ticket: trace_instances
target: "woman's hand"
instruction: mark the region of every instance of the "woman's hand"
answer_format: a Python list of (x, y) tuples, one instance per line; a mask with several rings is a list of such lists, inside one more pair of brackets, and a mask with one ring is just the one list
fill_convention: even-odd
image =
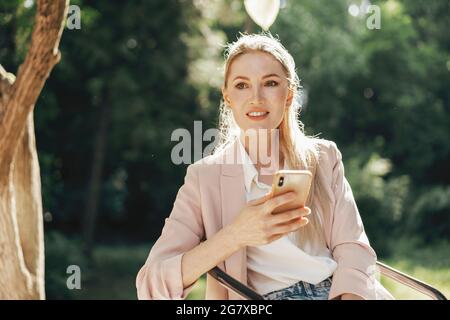
[(295, 192), (289, 192), (284, 194), (271, 198), (271, 193), (267, 194), (262, 198), (251, 201), (247, 205), (233, 222), (230, 227), (239, 246), (255, 246), (267, 244), (281, 238), (285, 235), (300, 228), (308, 223), (308, 219), (304, 217), (312, 211), (307, 207), (303, 207), (275, 214), (271, 214), (276, 208), (289, 202), (295, 199)]
[(341, 300), (365, 300), (362, 297), (354, 294), (349, 293), (345, 293), (341, 295)]

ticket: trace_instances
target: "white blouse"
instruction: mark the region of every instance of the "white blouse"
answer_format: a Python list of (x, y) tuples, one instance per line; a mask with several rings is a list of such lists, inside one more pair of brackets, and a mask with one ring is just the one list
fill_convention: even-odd
[[(331, 276), (337, 267), (337, 263), (333, 260), (330, 252), (325, 243), (319, 251), (320, 255), (314, 256), (310, 255), (298, 247), (295, 243), (294, 231), (281, 238), (266, 245), (252, 246), (247, 246), (247, 268), (248, 284), (255, 290), (262, 295), (270, 292), (288, 287), (301, 280), (313, 284), (317, 284)], [(272, 187), (258, 181), (258, 173), (240, 140), (239, 140), (241, 159), (243, 167), (245, 185), (247, 202), (261, 197), (269, 191)], [(290, 169), (286, 165), (284, 169)]]

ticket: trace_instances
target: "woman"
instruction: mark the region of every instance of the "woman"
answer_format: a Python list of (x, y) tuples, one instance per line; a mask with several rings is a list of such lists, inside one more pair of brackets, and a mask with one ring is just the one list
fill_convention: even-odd
[[(217, 265), (238, 280), (254, 289), (268, 299), (363, 299), (392, 298), (373, 276), (377, 256), (369, 243), (350, 187), (345, 177), (341, 154), (334, 142), (305, 136), (302, 123), (298, 121), (299, 111), (299, 82), (293, 58), (280, 42), (269, 34), (243, 35), (227, 48), (222, 91), (223, 97), (219, 118), (220, 141), (213, 154), (187, 167), (184, 185), (179, 189), (170, 217), (166, 218), (162, 234), (153, 247), (145, 264), (138, 273), (136, 282), (139, 299), (185, 299), (199, 277)], [(275, 171), (280, 168), (310, 170), (313, 174), (313, 182), (306, 206), (274, 215), (272, 211), (296, 197), (292, 192), (271, 198), (270, 187)], [(238, 295), (226, 289), (208, 274), (207, 279), (206, 299), (241, 299)], [(266, 161), (262, 161), (261, 153), (267, 155)]]

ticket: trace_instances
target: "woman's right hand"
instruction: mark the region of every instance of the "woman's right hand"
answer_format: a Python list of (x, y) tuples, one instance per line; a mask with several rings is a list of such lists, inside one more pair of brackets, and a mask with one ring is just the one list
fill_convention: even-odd
[(308, 223), (308, 219), (305, 216), (311, 213), (310, 207), (302, 207), (287, 211), (275, 214), (271, 214), (276, 208), (289, 202), (295, 199), (295, 192), (289, 192), (284, 194), (276, 196), (272, 198), (270, 193), (258, 199), (249, 202), (240, 213), (230, 226), (237, 241), (240, 247), (245, 246), (255, 246), (267, 244), (279, 239), (285, 235), (300, 228)]

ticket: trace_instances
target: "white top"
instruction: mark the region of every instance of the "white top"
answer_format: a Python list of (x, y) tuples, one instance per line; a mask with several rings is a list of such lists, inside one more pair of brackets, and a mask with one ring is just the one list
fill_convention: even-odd
[[(294, 231), (281, 238), (266, 245), (252, 246), (247, 246), (247, 268), (248, 284), (255, 290), (262, 295), (270, 292), (288, 287), (301, 280), (313, 284), (317, 284), (331, 276), (337, 267), (337, 263), (333, 260), (328, 248), (325, 246), (319, 250), (320, 255), (316, 256), (310, 255), (298, 247), (295, 243)], [(243, 167), (245, 185), (247, 202), (261, 197), (269, 191), (271, 187), (263, 183), (258, 181), (258, 173), (239, 138), (241, 159)], [(286, 164), (285, 169), (290, 169)]]

